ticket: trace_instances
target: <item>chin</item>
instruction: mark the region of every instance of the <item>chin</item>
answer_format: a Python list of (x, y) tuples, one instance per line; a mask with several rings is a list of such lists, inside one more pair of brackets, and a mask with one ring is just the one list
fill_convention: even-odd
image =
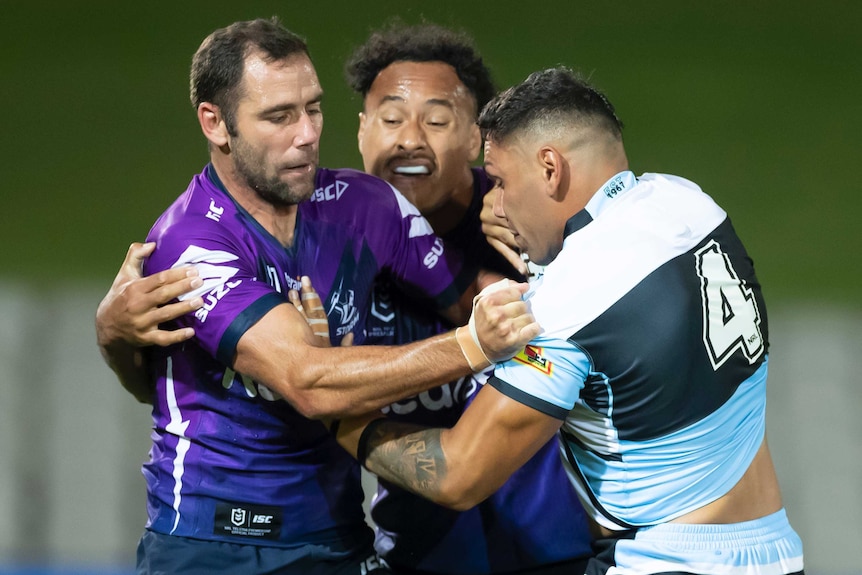
[(394, 178), (388, 181), (397, 189), (415, 206), (419, 207), (421, 198), (421, 194), (418, 194), (410, 182), (404, 182), (403, 179), (398, 179)]

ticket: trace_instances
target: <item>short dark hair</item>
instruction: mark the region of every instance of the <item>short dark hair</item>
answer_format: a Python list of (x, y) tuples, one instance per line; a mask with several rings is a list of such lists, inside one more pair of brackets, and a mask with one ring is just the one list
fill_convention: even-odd
[(621, 140), (623, 124), (617, 116), (614, 108), (605, 95), (567, 67), (556, 67), (532, 73), (521, 83), (506, 90), (493, 99), (480, 113), (478, 123), (484, 139), (501, 141), (514, 133), (541, 123), (549, 126), (567, 119), (586, 126), (599, 127)]
[(204, 39), (193, 57), (190, 75), (190, 100), (196, 110), (202, 102), (210, 102), (220, 107), (230, 135), (236, 135), (234, 117), (238, 100), (242, 96), (241, 84), (246, 57), (252, 52), (259, 51), (267, 62), (279, 61), (296, 54), (308, 54), (307, 44), (304, 39), (285, 28), (276, 16), (271, 18), (237, 22), (216, 30)]
[(365, 97), (379, 73), (395, 61), (424, 62), (443, 62), (453, 67), (459, 79), (468, 89), (476, 102), (478, 113), (496, 92), (490, 71), (485, 65), (474, 44), (472, 38), (465, 33), (428, 22), (408, 26), (396, 18), (383, 28), (373, 32), (366, 42), (355, 50), (346, 62), (345, 71), (347, 82), (353, 90)]

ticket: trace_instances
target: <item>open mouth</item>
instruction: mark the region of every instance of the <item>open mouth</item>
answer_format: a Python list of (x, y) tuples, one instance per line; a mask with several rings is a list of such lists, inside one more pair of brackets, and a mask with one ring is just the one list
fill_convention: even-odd
[(427, 175), (431, 173), (428, 167), (423, 165), (415, 165), (413, 166), (398, 166), (393, 168), (393, 172), (397, 174), (404, 175)]
[(399, 176), (412, 177), (420, 177), (430, 175), (434, 170), (434, 163), (431, 158), (415, 156), (414, 157), (404, 156), (396, 156), (388, 158), (387, 166), (391, 173)]

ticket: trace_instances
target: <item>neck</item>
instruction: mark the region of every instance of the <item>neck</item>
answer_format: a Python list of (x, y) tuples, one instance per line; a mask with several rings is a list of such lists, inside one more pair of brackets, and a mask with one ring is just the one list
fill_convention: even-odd
[(213, 155), (212, 164), (217, 174), (225, 188), (237, 203), (269, 233), (285, 247), (290, 247), (293, 243), (298, 205), (276, 205), (263, 199), (254, 189), (250, 188), (238, 174), (231, 163)]
[(445, 203), (431, 213), (423, 214), (436, 234), (442, 236), (456, 228), (462, 221), (472, 201), (474, 184), (472, 171), (468, 170), (465, 178), (450, 196)]
[(585, 207), (599, 189), (611, 178), (620, 172), (628, 170), (628, 164), (624, 156), (615, 157), (611, 159), (593, 155), (588, 155), (577, 160), (577, 168), (573, 172), (571, 184), (573, 204), (570, 208), (571, 214), (576, 213)]

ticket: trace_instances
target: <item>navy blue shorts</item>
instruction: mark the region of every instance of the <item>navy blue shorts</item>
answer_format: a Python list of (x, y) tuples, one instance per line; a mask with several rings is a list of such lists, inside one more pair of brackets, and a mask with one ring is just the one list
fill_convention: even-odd
[(140, 540), (137, 551), (137, 575), (211, 575), (221, 573), (252, 575), (387, 575), (391, 572), (380, 563), (370, 543), (364, 548), (339, 551), (325, 545), (307, 545), (295, 548), (270, 547), (200, 540), (163, 534), (147, 530)]

